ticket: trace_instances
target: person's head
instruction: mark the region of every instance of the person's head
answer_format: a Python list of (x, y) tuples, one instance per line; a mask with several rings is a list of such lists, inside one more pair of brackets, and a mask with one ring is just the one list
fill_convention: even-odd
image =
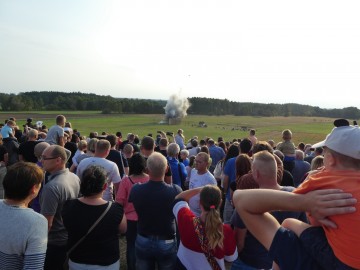
[(223, 239), (224, 239), (222, 222), (219, 211), (219, 207), (221, 203), (222, 198), (221, 191), (216, 185), (207, 185), (202, 188), (200, 195), (200, 206), (202, 211), (206, 213), (205, 224), (205, 230), (208, 238), (209, 244), (211, 249), (215, 249), (218, 246), (222, 248), (223, 246)]
[(304, 152), (305, 150), (305, 144), (302, 142), (300, 142), (297, 147), (298, 149)]
[(249, 133), (251, 137), (252, 136), (255, 136), (256, 131), (254, 130), (256, 129), (250, 129)]
[(129, 163), (129, 175), (140, 175), (146, 172), (146, 161), (144, 157), (141, 154), (137, 153), (130, 158)]
[(122, 138), (122, 134), (119, 130), (117, 133), (116, 131), (116, 137), (121, 138)]
[(218, 144), (219, 147), (223, 149), (225, 153), (227, 152), (227, 148), (225, 144), (226, 143), (222, 141), (221, 140)]
[(159, 147), (163, 148), (167, 148), (168, 144), (168, 139), (166, 138), (161, 138), (159, 142)]
[(252, 174), (254, 178), (254, 179), (260, 186), (260, 187), (265, 184), (276, 184), (277, 182), (277, 165), (273, 154), (265, 150), (263, 151), (257, 152), (257, 153), (253, 155), (252, 170)]
[(225, 162), (231, 158), (235, 157), (239, 155), (240, 151), (238, 146), (234, 144), (232, 144), (229, 148), (224, 159)]
[(132, 154), (133, 156), (134, 150), (134, 149), (132, 145), (130, 144), (126, 144), (123, 149), (123, 152), (126, 158), (131, 158)]
[(40, 142), (36, 144), (34, 148), (34, 155), (38, 158), (36, 159), (40, 160), (40, 157), (45, 149), (49, 146), (50, 146), (50, 144), (46, 142)]
[(76, 143), (80, 142), (78, 141), (80, 140), (78, 135), (74, 133), (72, 134), (71, 135), (71, 142)]
[(240, 154), (236, 159), (236, 177), (237, 179), (246, 174), (250, 172), (248, 171), (251, 171), (251, 160), (249, 156), (245, 154)]
[(304, 160), (304, 152), (301, 150), (295, 150), (295, 159), (298, 160)]
[(273, 154), (280, 158), (280, 159), (283, 163), (285, 156), (280, 150), (279, 150), (275, 150), (274, 149)]
[(81, 140), (79, 141), (77, 147), (78, 145), (78, 150), (83, 151), (85, 151), (87, 147), (87, 141), (85, 140)]
[(282, 136), (283, 140), (288, 141), (292, 139), (292, 132), (288, 129), (284, 130), (283, 129)]
[(169, 157), (176, 158), (178, 157), (180, 150), (180, 148), (178, 144), (176, 143), (170, 143), (167, 149), (167, 153)]
[(19, 201), (23, 201), (30, 196), (30, 200), (31, 199), (36, 197), (41, 186), (44, 176), (42, 169), (33, 163), (27, 162), (18, 162), (13, 165), (9, 167), (3, 181), (3, 186), (6, 199), (9, 199)]
[(88, 143), (87, 146), (87, 151), (93, 153), (95, 153), (97, 142), (98, 144), (99, 139), (95, 138), (91, 138)]
[(317, 170), (319, 168), (324, 166), (324, 157), (322, 156), (317, 156), (312, 159), (311, 164), (310, 170)]
[(245, 138), (243, 139), (242, 140), (239, 145), (240, 149), (240, 152), (244, 154), (248, 154), (250, 151), (252, 147), (252, 143), (249, 139)]
[(213, 146), (215, 143), (213, 139), (211, 138), (209, 138), (207, 142), (209, 146)]
[(99, 157), (103, 157), (103, 158), (107, 157), (110, 151), (111, 145), (110, 147), (110, 142), (104, 139), (102, 139), (98, 141), (95, 148), (95, 156)]
[(164, 179), (165, 173), (167, 169), (167, 160), (162, 154), (157, 152), (154, 152), (148, 157), (147, 162), (147, 169), (151, 180), (159, 181), (163, 181)]
[(183, 130), (182, 129), (178, 129), (177, 134), (182, 135), (183, 135)]
[(274, 149), (276, 148), (276, 145), (274, 140), (270, 139), (271, 140), (268, 140), (269, 145)]
[(187, 159), (189, 155), (189, 151), (185, 149), (184, 149), (180, 151), (180, 157), (182, 160), (186, 160)]
[(56, 120), (56, 124), (62, 127), (64, 127), (66, 120), (65, 116), (63, 115), (57, 115)]
[(316, 147), (314, 150), (315, 156), (318, 156), (323, 154), (323, 147)]
[(198, 146), (198, 142), (197, 139), (192, 139), (191, 142), (192, 147), (197, 147)]
[(104, 168), (99, 166), (96, 166), (92, 165), (85, 169), (81, 177), (80, 190), (81, 194), (85, 197), (86, 197), (102, 193), (104, 189), (107, 178), (107, 174)]
[(130, 142), (134, 142), (135, 136), (135, 134), (131, 133), (130, 133), (128, 137), (128, 141)]
[(201, 145), (200, 152), (203, 152), (209, 154), (209, 149), (206, 145), (203, 145), (202, 147)]
[(196, 155), (195, 160), (195, 168), (198, 172), (199, 173), (204, 173), (208, 170), (207, 169), (209, 163), (210, 155), (204, 152), (200, 152)]
[(220, 138), (219, 136), (217, 142), (218, 140), (218, 144), (219, 143), (225, 140), (222, 139), (224, 138), (220, 136)]
[(143, 150), (148, 151), (153, 151), (155, 147), (155, 142), (153, 138), (149, 136), (144, 136), (142, 140), (141, 141), (141, 145), (140, 147), (143, 152)]
[(40, 160), (45, 171), (50, 172), (48, 173), (53, 173), (57, 171), (65, 169), (65, 165), (68, 159), (68, 156), (66, 152), (65, 148), (58, 145), (51, 145), (45, 149), (40, 157)]
[(6, 123), (9, 127), (14, 128), (16, 126), (16, 122), (13, 120), (8, 120)]
[(28, 140), (33, 141), (37, 140), (38, 136), (38, 131), (35, 129), (30, 129), (27, 134), (28, 138)]
[(111, 148), (115, 147), (117, 141), (117, 137), (115, 135), (111, 134), (106, 136), (106, 140), (109, 141)]
[(68, 128), (72, 128), (72, 126), (70, 122), (65, 122), (65, 125), (64, 126)]
[(202, 146), (206, 145), (206, 141), (203, 139), (201, 139), (199, 143), (200, 147), (202, 147)]
[(273, 153), (273, 148), (265, 141), (260, 141), (254, 145), (252, 149), (253, 153), (254, 154), (258, 152), (266, 150), (267, 151), (271, 153)]

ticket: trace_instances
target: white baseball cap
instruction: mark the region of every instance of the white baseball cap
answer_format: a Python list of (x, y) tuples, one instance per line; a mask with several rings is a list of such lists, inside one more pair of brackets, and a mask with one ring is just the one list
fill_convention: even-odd
[(354, 126), (348, 125), (350, 126), (342, 126), (333, 128), (330, 134), (327, 135), (325, 140), (316, 144), (312, 145), (312, 148), (323, 147), (327, 147), (334, 151), (339, 153), (356, 159), (360, 159), (360, 129), (358, 126)]

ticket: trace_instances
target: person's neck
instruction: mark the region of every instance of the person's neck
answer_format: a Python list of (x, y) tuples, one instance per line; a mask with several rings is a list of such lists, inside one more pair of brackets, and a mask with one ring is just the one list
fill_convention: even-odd
[(201, 222), (205, 223), (206, 217), (206, 216), (208, 212), (204, 211), (202, 211), (199, 218), (200, 218)]
[[(276, 178), (272, 183), (259, 183), (259, 187), (262, 189), (267, 189), (280, 190), (281, 188), (281, 186), (276, 182)], [(268, 179), (265, 180), (268, 181)]]
[(104, 192), (101, 192), (101, 193), (89, 196), (84, 196), (79, 198), (79, 202), (80, 201), (86, 204), (93, 205), (101, 205), (106, 203), (108, 201), (105, 201), (102, 197), (102, 193)]
[(29, 201), (25, 199), (25, 200), (20, 201), (11, 199), (4, 199), (4, 203), (9, 206), (13, 207), (22, 208), (27, 208), (28, 206)]
[(207, 173), (208, 170), (207, 169), (205, 170), (200, 170), (202, 171), (198, 170), (197, 173), (198, 175), (202, 175)]

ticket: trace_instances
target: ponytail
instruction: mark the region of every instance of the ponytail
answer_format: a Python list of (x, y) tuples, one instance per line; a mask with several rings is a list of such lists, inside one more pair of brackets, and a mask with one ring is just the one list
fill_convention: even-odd
[(223, 249), (223, 242), (224, 238), (223, 229), (223, 224), (218, 209), (221, 203), (221, 191), (217, 186), (213, 185), (207, 185), (203, 187), (200, 193), (200, 202), (204, 209), (207, 212), (205, 220), (205, 230), (209, 243), (210, 248), (214, 249), (218, 246)]
[(223, 249), (223, 243), (224, 237), (223, 230), (223, 226), (219, 211), (215, 208), (210, 208), (210, 211), (207, 213), (205, 221), (205, 229), (206, 233), (209, 243), (210, 249), (214, 249), (218, 246)]

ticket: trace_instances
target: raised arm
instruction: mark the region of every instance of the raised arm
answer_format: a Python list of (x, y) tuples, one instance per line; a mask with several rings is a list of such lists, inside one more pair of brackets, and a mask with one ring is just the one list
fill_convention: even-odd
[(236, 209), (242, 218), (248, 230), (269, 250), (273, 239), (280, 226), (276, 219), (266, 212), (274, 210), (301, 211), (305, 211), (309, 212), (319, 220), (325, 222), (331, 222), (325, 217), (333, 215), (350, 213), (356, 211), (352, 205), (356, 204), (356, 199), (352, 198), (351, 194), (342, 192), (341, 190), (334, 189), (313, 191), (306, 194), (296, 194), (287, 192), (271, 190), (260, 189), (256, 190), (236, 190), (233, 197), (233, 202)]
[(203, 187), (197, 187), (199, 188), (190, 189), (182, 192), (178, 194), (175, 198), (176, 199), (182, 199), (188, 202), (189, 202), (190, 198), (201, 192), (202, 188)]

